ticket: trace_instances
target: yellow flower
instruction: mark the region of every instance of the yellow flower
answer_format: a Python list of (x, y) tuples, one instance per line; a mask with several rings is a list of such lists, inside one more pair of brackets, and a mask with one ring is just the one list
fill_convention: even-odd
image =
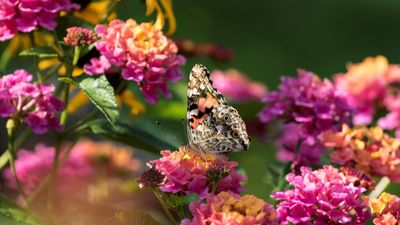
[(172, 1), (173, 0), (146, 0), (147, 9), (146, 11), (146, 15), (148, 16), (152, 14), (155, 10), (157, 12), (157, 16), (156, 20), (154, 24), (155, 27), (161, 30), (164, 26), (166, 18), (169, 22), (169, 28), (167, 32), (170, 35), (174, 33), (176, 29), (176, 21), (173, 10)]

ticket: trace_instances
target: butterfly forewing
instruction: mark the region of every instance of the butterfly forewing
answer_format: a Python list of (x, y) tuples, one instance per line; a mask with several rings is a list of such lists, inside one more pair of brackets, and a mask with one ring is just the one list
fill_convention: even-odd
[(247, 149), (250, 141), (246, 129), (245, 124), (236, 109), (226, 103), (225, 98), (214, 88), (210, 79), (210, 74), (207, 68), (197, 63), (193, 68), (190, 74), (188, 86), (188, 101), (187, 124), (189, 144), (193, 149), (216, 153), (220, 153), (236, 151)]

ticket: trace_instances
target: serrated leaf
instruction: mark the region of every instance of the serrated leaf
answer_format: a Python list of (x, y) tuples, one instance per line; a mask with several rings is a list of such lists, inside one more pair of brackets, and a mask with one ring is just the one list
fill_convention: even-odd
[(98, 76), (92, 76), (82, 75), (82, 76), (70, 78), (64, 77), (59, 78), (59, 80), (68, 83), (73, 83), (77, 84), (82, 91), (86, 94), (94, 105), (104, 114), (107, 119), (111, 124), (115, 124), (115, 123), (119, 116), (119, 111), (113, 87), (109, 83), (104, 75)]
[(93, 133), (104, 136), (110, 139), (132, 146), (137, 147), (150, 152), (157, 154), (163, 149), (168, 149), (173, 150), (178, 148), (183, 143), (173, 135), (171, 131), (159, 128), (155, 133), (153, 130), (152, 125), (141, 122), (136, 121), (133, 123), (128, 124), (118, 123), (113, 126), (109, 126), (104, 119), (99, 119), (87, 124), (83, 129), (90, 129)]
[(131, 212), (120, 212), (116, 213), (113, 217), (106, 220), (103, 224), (104, 225), (161, 225), (159, 222), (149, 215), (143, 212), (139, 211), (135, 211)]
[(3, 196), (0, 196), (0, 224), (3, 225), (39, 225), (27, 212), (22, 209), (17, 205), (8, 200)]
[(37, 46), (39, 47), (35, 47), (27, 49), (19, 53), (20, 56), (35, 56), (41, 58), (51, 58), (58, 57), (58, 55), (56, 51), (53, 48), (49, 46)]

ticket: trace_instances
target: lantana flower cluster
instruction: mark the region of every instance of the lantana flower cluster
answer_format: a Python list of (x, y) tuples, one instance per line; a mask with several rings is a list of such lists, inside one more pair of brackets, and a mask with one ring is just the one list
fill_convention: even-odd
[(267, 93), (267, 89), (265, 85), (261, 83), (249, 80), (247, 76), (234, 69), (231, 69), (224, 72), (219, 70), (212, 71), (210, 76), (214, 86), (220, 92), (225, 96), (231, 99), (231, 100), (239, 102), (244, 101), (258, 101), (262, 99)]
[(25, 122), (36, 134), (42, 134), (51, 129), (59, 130), (63, 128), (61, 127), (58, 115), (64, 108), (63, 102), (54, 96), (53, 97), (54, 87), (52, 84), (46, 84), (32, 83), (32, 75), (24, 70), (16, 70), (11, 74), (5, 75), (0, 78), (0, 118), (11, 118)]
[[(319, 136), (323, 131), (330, 130), (340, 130), (341, 125), (345, 123), (349, 123), (351, 112), (344, 99), (338, 95), (334, 85), (327, 79), (322, 80), (314, 73), (303, 70), (298, 70), (298, 77), (283, 77), (277, 91), (269, 92), (264, 99), (266, 105), (259, 114), (259, 117), (262, 122), (270, 122), (279, 119), (288, 124), (293, 124), (282, 127), (286, 129), (282, 133), (290, 132), (295, 135), (298, 134), (298, 143), (295, 144), (294, 149), (287, 149), (286, 152), (297, 152), (299, 157), (298, 160), (308, 162), (313, 162), (320, 158), (325, 149), (320, 143)], [(313, 149), (313, 157), (309, 160), (307, 154), (302, 155), (305, 151), (297, 151), (303, 144), (308, 146), (304, 147), (308, 149)], [(291, 146), (291, 143), (280, 143), (281, 146)], [(296, 132), (292, 131), (293, 127), (295, 127)], [(287, 139), (282, 137), (281, 142)], [(307, 158), (301, 159), (303, 157)]]
[(286, 176), (286, 180), (294, 187), (290, 189), (273, 193), (272, 197), (276, 199), (280, 202), (277, 207), (278, 221), (282, 224), (327, 224), (362, 225), (371, 217), (368, 207), (364, 202), (361, 195), (366, 191), (365, 188), (356, 186), (341, 172), (337, 169), (331, 166), (324, 166), (323, 168), (313, 171), (311, 168), (305, 167), (300, 168), (301, 173), (298, 175), (291, 173)]
[(45, 28), (53, 31), (57, 25), (57, 16), (62, 11), (69, 11), (81, 8), (78, 4), (73, 3), (69, 0), (33, 0), (29, 1), (23, 0), (0, 0), (0, 41), (4, 41), (13, 38), (17, 31), (27, 33), (39, 28)]
[[(181, 193), (187, 195), (198, 194), (202, 200), (208, 193), (213, 192), (218, 193), (224, 191), (229, 191), (235, 193), (239, 193), (243, 191), (241, 184), (245, 179), (245, 177), (239, 174), (235, 169), (238, 163), (226, 160), (210, 153), (200, 154), (196, 152), (186, 149), (186, 147), (182, 147), (177, 151), (171, 152), (167, 150), (161, 152), (163, 157), (159, 159), (150, 161), (147, 165), (151, 168), (153, 168), (154, 172), (162, 174), (164, 178), (162, 182), (157, 185), (161, 191), (169, 193)], [(146, 182), (142, 178), (142, 186), (145, 186)]]
[(143, 23), (139, 24), (135, 21), (131, 19), (123, 21), (117, 19), (110, 22), (109, 26), (101, 25), (97, 25), (95, 29), (96, 33), (100, 36), (100, 40), (95, 44), (97, 50), (101, 53), (101, 57), (92, 59), (90, 64), (84, 65), (85, 72), (89, 74), (98, 74), (103, 73), (108, 70), (113, 66), (121, 68), (122, 79), (134, 81), (138, 85), (146, 100), (150, 103), (157, 103), (159, 92), (167, 98), (171, 97), (168, 87), (168, 82), (175, 82), (183, 78), (180, 68), (185, 62), (185, 58), (177, 54), (178, 49), (174, 42), (166, 37), (162, 32), (150, 23)]
[[(347, 73), (337, 74), (334, 78), (336, 87), (354, 110), (354, 115), (353, 122), (357, 125), (368, 125), (376, 119), (378, 120), (378, 125), (383, 128), (390, 130), (400, 128), (400, 97), (399, 92), (400, 72), (400, 65), (394, 64), (389, 64), (388, 60), (382, 56), (367, 58), (359, 64), (349, 64)], [(384, 117), (376, 118), (384, 112)], [(400, 130), (397, 130), (397, 136), (400, 136)]]
[(214, 194), (208, 194), (204, 202), (192, 202), (189, 207), (190, 210), (193, 215), (193, 219), (186, 219), (182, 221), (182, 225), (201, 225), (206, 224), (223, 225), (227, 224), (232, 225), (251, 225), (255, 224), (260, 225), (277, 225), (276, 211), (273, 206), (258, 198), (252, 195), (246, 195), (242, 196), (229, 192), (222, 192), (216, 195)]
[(346, 125), (344, 125), (341, 132), (331, 132), (329, 131), (323, 134), (323, 138), (324, 142), (327, 147), (332, 147), (333, 151), (331, 157), (332, 162), (342, 165), (353, 167), (370, 175), (382, 177), (387, 176), (394, 182), (400, 182), (400, 141), (385, 134), (381, 128), (377, 127), (368, 128), (364, 127), (359, 127), (351, 129)]
[(376, 225), (396, 225), (400, 224), (400, 198), (397, 196), (385, 192), (380, 195), (378, 199), (371, 199), (370, 198), (369, 203), (372, 213), (376, 214), (376, 218), (372, 221)]

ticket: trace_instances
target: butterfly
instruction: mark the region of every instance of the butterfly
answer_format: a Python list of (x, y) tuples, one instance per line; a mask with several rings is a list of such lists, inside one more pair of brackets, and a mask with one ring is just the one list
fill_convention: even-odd
[(192, 149), (205, 152), (209, 152), (217, 154), (222, 153), (234, 152), (248, 149), (250, 143), (250, 139), (247, 133), (246, 126), (243, 120), (235, 108), (227, 104), (226, 100), (218, 90), (214, 88), (210, 79), (210, 72), (204, 65), (196, 64), (192, 69), (189, 77), (188, 88), (187, 115), (188, 146)]

